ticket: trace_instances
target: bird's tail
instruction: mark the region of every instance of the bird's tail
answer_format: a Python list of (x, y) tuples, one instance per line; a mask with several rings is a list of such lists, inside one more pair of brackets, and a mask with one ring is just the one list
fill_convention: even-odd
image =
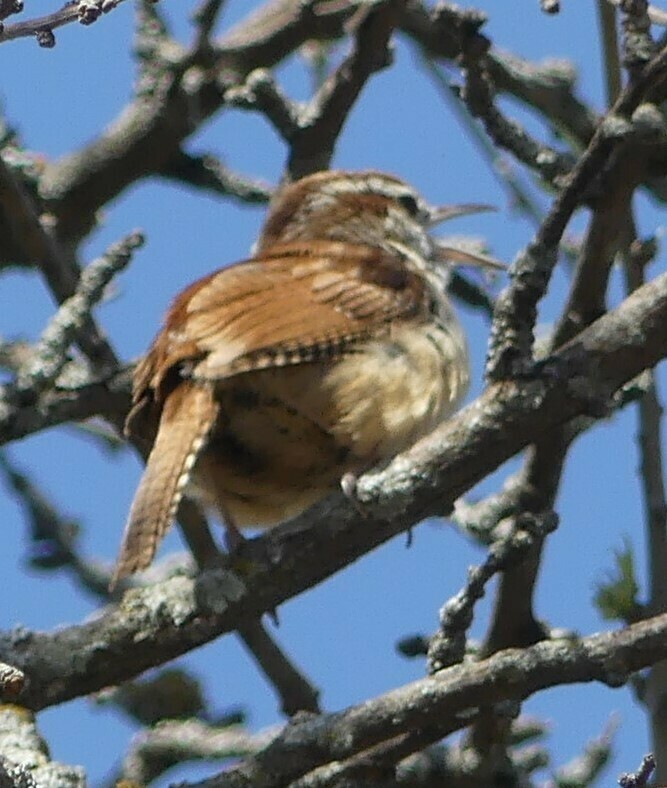
[(132, 504), (125, 529), (120, 553), (110, 585), (112, 590), (119, 580), (149, 566), (162, 539), (174, 519), (195, 462), (217, 417), (218, 407), (211, 387), (184, 381), (166, 398), (156, 438), (149, 456), (145, 470)]

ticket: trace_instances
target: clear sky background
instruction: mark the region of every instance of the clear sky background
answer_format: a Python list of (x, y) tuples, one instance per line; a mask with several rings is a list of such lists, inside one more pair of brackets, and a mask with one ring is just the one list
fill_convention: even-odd
[[(405, 634), (435, 630), (439, 608), (464, 582), (468, 566), (483, 560), (483, 554), (450, 525), (441, 521), (418, 526), (410, 550), (401, 536), (280, 609), (278, 638), (321, 690), (326, 710), (337, 710), (425, 675), (422, 660), (408, 661), (395, 652), (395, 642)], [(345, 168), (376, 168), (396, 173), (420, 188), (434, 202), (492, 202), (500, 212), (457, 221), (447, 231), (485, 236), (494, 255), (509, 262), (530, 237), (533, 228), (508, 205), (506, 195), (418, 63), (416, 53), (404, 39), (396, 41), (396, 66), (375, 76), (367, 86), (340, 139), (333, 165)], [(193, 278), (247, 255), (265, 213), (153, 179), (140, 183), (109, 206), (83, 253), (88, 261), (135, 227), (143, 228), (149, 241), (116, 283), (114, 297), (98, 309), (98, 317), (122, 357), (130, 360), (146, 348), (170, 299)], [(643, 576), (643, 519), (635, 451), (636, 413), (631, 408), (596, 427), (576, 444), (565, 473), (558, 507), (562, 526), (549, 540), (538, 597), (538, 614), (552, 624), (587, 634), (607, 627), (591, 604), (596, 584), (613, 565), (613, 555), (627, 535), (637, 550), (639, 573)], [(130, 95), (133, 73), (131, 50), (133, 7), (127, 2), (89, 28), (72, 25), (58, 32), (55, 50), (42, 50), (30, 39), (0, 46), (0, 100), (9, 123), (18, 127), (27, 147), (55, 159), (77, 148), (114, 118)], [(123, 523), (141, 468), (131, 452), (108, 456), (74, 430), (63, 427), (10, 446), (8, 456), (45, 489), (63, 512), (83, 525), (82, 543), (89, 555), (112, 561), (118, 549)], [(544, 16), (537, 0), (479, 0), (473, 4), (490, 14), (486, 32), (498, 46), (529, 58), (568, 58), (579, 70), (579, 94), (601, 111), (604, 106), (597, 28), (593, 1), (564, 2), (560, 16)], [(649, 747), (644, 716), (627, 688), (615, 691), (590, 684), (548, 691), (526, 703), (524, 712), (550, 720), (554, 767), (570, 759), (617, 714), (616, 756), (603, 784), (613, 784), (618, 771), (634, 769)], [(24, 569), (27, 549), (22, 511), (0, 478), (0, 521), (3, 525), (3, 548), (0, 552), (0, 626), (45, 629), (80, 621), (95, 612), (97, 602), (79, 593), (68, 573), (41, 574)], [(135, 729), (120, 713), (84, 698), (41, 713), (38, 721), (56, 759), (86, 767), (92, 785), (99, 784), (126, 750)], [(253, 730), (281, 721), (274, 695), (233, 635), (206, 646), (179, 661), (200, 676), (217, 710), (240, 706), (247, 709)], [(189, 151), (213, 151), (236, 170), (276, 183), (284, 165), (285, 149), (261, 116), (228, 110), (189, 141)], [(55, 308), (39, 276), (33, 273), (3, 273), (0, 282), (0, 336), (36, 338)], [(488, 325), (478, 313), (461, 310), (471, 343), (474, 371), (473, 397), (480, 389)], [(278, 69), (280, 81), (293, 98), (307, 98), (310, 82), (298, 59)], [(558, 271), (541, 311), (540, 322), (546, 327), (558, 316), (567, 279)], [(161, 0), (160, 9), (172, 20), (174, 33), (186, 40), (191, 2)], [(229, 1), (222, 21), (225, 28), (258, 4), (247, 0)], [(473, 492), (476, 497), (498, 489), (506, 475), (519, 466), (514, 460)], [(643, 202), (639, 231), (648, 235), (661, 223), (659, 211)], [(212, 768), (186, 766), (162, 779), (161, 784), (210, 773)], [(488, 615), (488, 599), (479, 605), (473, 635), (483, 637)], [(32, 0), (26, 5), (31, 16), (54, 10), (54, 0)], [(537, 132), (540, 125), (506, 100), (503, 106)], [(180, 549), (179, 534), (172, 534), (161, 554)], [(615, 278), (612, 300), (620, 298), (621, 286)], [(584, 226), (581, 216), (570, 229), (579, 233)]]

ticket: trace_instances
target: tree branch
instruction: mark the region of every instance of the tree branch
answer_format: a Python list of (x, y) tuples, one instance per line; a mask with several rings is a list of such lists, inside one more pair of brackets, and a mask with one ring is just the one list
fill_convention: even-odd
[[(41, 213), (36, 199), (27, 189), (17, 172), (0, 155), (0, 208), (9, 227), (12, 240), (23, 249), (24, 255), (32, 264), (40, 269), (57, 302), (61, 303), (74, 293), (80, 274), (80, 268), (73, 256), (59, 240), (52, 226), (52, 218)], [(89, 320), (84, 323), (85, 331), (80, 332), (78, 338), (81, 348), (95, 366), (113, 368), (118, 365), (114, 352), (95, 324)]]
[(173, 766), (189, 761), (199, 760), (218, 761), (226, 759), (238, 759), (257, 752), (260, 748), (266, 745), (271, 737), (267, 734), (252, 735), (238, 726), (223, 726), (213, 725), (194, 719), (188, 720), (167, 720), (135, 736), (131, 750), (124, 760), (122, 770), (122, 780), (135, 781), (136, 784), (147, 785)]
[(607, 117), (598, 127), (588, 147), (568, 177), (567, 182), (532, 241), (516, 260), (511, 271), (512, 283), (500, 296), (497, 303), (487, 364), (487, 376), (497, 380), (528, 369), (532, 362), (533, 327), (536, 317), (537, 304), (545, 292), (556, 262), (558, 244), (574, 211), (583, 199), (585, 191), (595, 177), (600, 173), (619, 142), (619, 130), (615, 118), (629, 118), (642, 100), (659, 84), (665, 89), (664, 79), (667, 74), (667, 46), (649, 62), (633, 82), (621, 94)]
[(39, 394), (34, 402), (22, 403), (14, 386), (8, 384), (0, 387), (0, 445), (22, 438), (30, 434), (71, 421), (81, 421), (96, 416), (101, 416), (114, 425), (122, 424), (130, 405), (132, 367), (126, 367), (109, 376), (100, 378), (83, 371), (74, 385), (68, 386), (63, 382)]
[(222, 196), (232, 197), (245, 204), (266, 204), (271, 197), (272, 189), (265, 183), (233, 172), (216, 157), (210, 154), (192, 155), (179, 150), (164, 166), (158, 175), (163, 178), (175, 181)]
[(51, 760), (46, 743), (38, 731), (34, 715), (17, 705), (6, 703), (0, 706), (0, 786), (14, 788), (29, 788), (45, 786), (57, 786), (61, 788), (86, 788), (87, 783), (83, 769), (77, 766), (70, 766)]
[(406, 0), (375, 0), (360, 6), (349, 24), (354, 30), (354, 43), (351, 53), (325, 82), (301, 115), (297, 132), (290, 141), (288, 168), (290, 176), (294, 180), (316, 171), (328, 168), (334, 151), (335, 144), (352, 107), (370, 76), (391, 64), (390, 39)]
[(134, 252), (144, 244), (144, 237), (139, 231), (135, 231), (110, 247), (107, 252), (84, 269), (80, 277), (74, 294), (62, 303), (59, 309), (50, 321), (32, 352), (29, 360), (19, 371), (17, 378), (17, 389), (22, 394), (29, 394), (32, 398), (55, 382), (68, 361), (67, 350), (86, 325), (90, 325), (92, 308), (103, 298), (105, 289), (115, 275), (125, 268), (130, 261)]
[(53, 30), (76, 21), (84, 25), (89, 25), (96, 21), (102, 14), (106, 14), (125, 1), (123, 0), (74, 0), (74, 2), (67, 2), (60, 10), (44, 16), (8, 25), (0, 24), (0, 43), (23, 37), (34, 36), (41, 47), (52, 48), (56, 43)]
[(295, 719), (261, 752), (211, 779), (189, 784), (188, 788), (269, 788), (285, 785), (323, 764), (348, 758), (381, 742), (408, 732), (430, 727), (430, 736), (433, 740), (468, 724), (470, 714), (478, 709), (511, 700), (521, 700), (540, 690), (560, 685), (596, 681), (615, 687), (621, 686), (630, 674), (667, 655), (667, 614), (615, 632), (594, 635), (575, 641), (558, 640), (540, 643), (525, 649), (509, 649), (480, 662), (454, 666), (430, 677), (416, 681), (340, 713), (313, 718)]
[(207, 571), (197, 578), (176, 577), (152, 587), (129, 591), (119, 607), (110, 608), (95, 620), (49, 634), (13, 632), (0, 637), (0, 659), (24, 671), (31, 681), (21, 700), (32, 709), (42, 708), (123, 680), (234, 629), (319, 582), (388, 539), (426, 517), (447, 513), (460, 495), (545, 430), (592, 409), (599, 417), (601, 406), (618, 387), (667, 355), (667, 273), (634, 292), (619, 308), (601, 318), (546, 361), (531, 381), (505, 381), (489, 387), (481, 397), (411, 450), (395, 459), (386, 470), (359, 479), (358, 497), (368, 514), (360, 528), (358, 511), (337, 495), (299, 518), (245, 544), (240, 554), (250, 560), (253, 569), (247, 578), (222, 570)]

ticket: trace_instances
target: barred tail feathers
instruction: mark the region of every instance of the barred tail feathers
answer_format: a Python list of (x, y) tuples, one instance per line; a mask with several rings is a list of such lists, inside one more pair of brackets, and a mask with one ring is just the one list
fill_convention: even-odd
[(131, 507), (125, 529), (120, 553), (111, 582), (111, 589), (121, 579), (149, 566), (162, 539), (175, 517), (194, 464), (216, 419), (218, 407), (210, 387), (184, 382), (167, 397), (161, 417), (158, 432)]

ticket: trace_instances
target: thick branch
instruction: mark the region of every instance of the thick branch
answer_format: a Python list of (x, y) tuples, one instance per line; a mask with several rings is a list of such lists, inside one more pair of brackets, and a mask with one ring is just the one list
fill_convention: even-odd
[[(40, 193), (59, 220), (59, 230), (66, 239), (78, 240), (89, 231), (99, 207), (115, 197), (129, 185), (170, 165), (182, 142), (224, 105), (226, 91), (232, 86), (242, 84), (249, 73), (258, 68), (270, 68), (311, 38), (338, 39), (343, 33), (343, 24), (354, 12), (361, 1), (347, 3), (336, 12), (320, 13), (298, 0), (272, 0), (206, 51), (186, 50), (168, 38), (153, 56), (163, 87), (151, 94), (137, 96), (97, 139), (84, 148), (47, 167), (40, 184)], [(187, 70), (188, 80), (181, 78)]]
[(324, 763), (347, 758), (382, 741), (429, 726), (434, 739), (466, 724), (476, 709), (509, 700), (521, 700), (542, 689), (559, 685), (598, 681), (613, 687), (621, 685), (629, 674), (667, 656), (667, 616), (663, 615), (617, 632), (594, 635), (578, 641), (567, 640), (543, 642), (522, 650), (512, 649), (497, 654), (481, 662), (454, 666), (435, 675), (412, 683), (342, 712), (312, 719), (295, 720), (262, 752), (214, 778), (196, 784), (197, 788), (267, 788), (286, 784)]
[(87, 785), (83, 768), (59, 763), (50, 759), (48, 748), (37, 727), (34, 715), (17, 705), (6, 703), (0, 706), (0, 786), (15, 788), (40, 788), (44, 786), (57, 786), (61, 788), (84, 788)]
[(460, 495), (547, 429), (593, 408), (596, 414), (614, 390), (667, 355), (667, 273), (631, 295), (618, 309), (600, 319), (552, 357), (532, 380), (495, 383), (475, 402), (391, 464), (385, 471), (360, 479), (357, 493), (368, 514), (361, 527), (357, 511), (339, 497), (332, 498), (298, 519), (246, 544), (242, 553), (251, 559), (252, 574), (243, 578), (221, 570), (205, 572), (196, 579), (177, 577), (156, 586), (129, 592), (120, 607), (110, 608), (95, 620), (50, 634), (15, 632), (0, 638), (0, 659), (24, 671), (31, 681), (23, 700), (30, 708), (43, 708), (133, 676), (233, 629), (310, 587), (421, 519), (448, 511)]

